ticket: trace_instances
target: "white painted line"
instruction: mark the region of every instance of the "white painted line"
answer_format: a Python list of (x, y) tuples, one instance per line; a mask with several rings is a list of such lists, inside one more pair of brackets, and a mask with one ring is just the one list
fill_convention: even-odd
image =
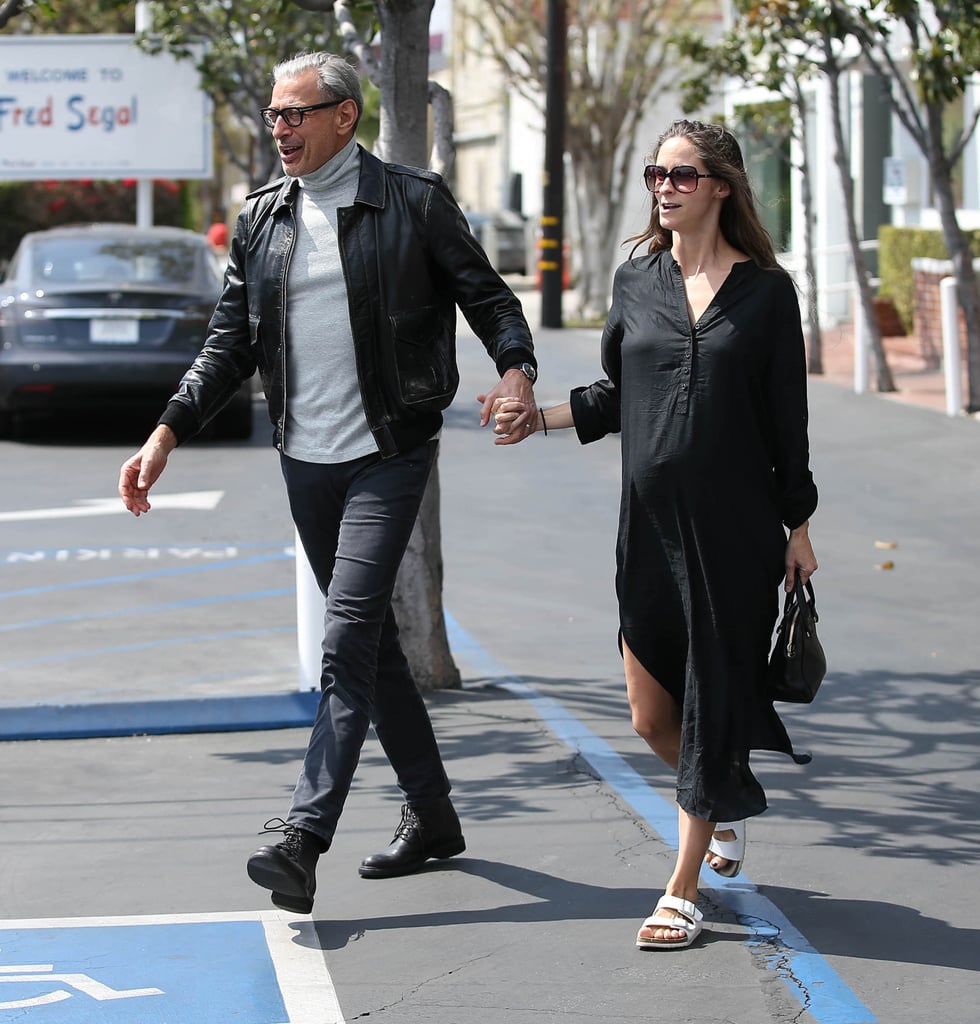
[[(217, 913), (103, 917), (0, 920), (0, 950), (5, 932), (40, 930), (49, 931), (122, 927), (183, 926), (205, 924), (255, 923), (261, 926), (282, 1004), (286, 1010), (286, 1019), (276, 1024), (345, 1024), (337, 996), (312, 919), (275, 910)], [(61, 982), (98, 1000), (130, 998), (139, 995), (165, 994), (158, 989), (115, 990), (85, 975), (53, 973), (53, 964), (0, 965), (0, 982)], [(26, 1008), (69, 999), (71, 992), (56, 990), (25, 1000), (0, 1003), (0, 1008)]]
[(288, 1015), (290, 1024), (345, 1024), (323, 951), (319, 946), (314, 923), (310, 918), (273, 912), (262, 912), (261, 916), (265, 930), (268, 945)]
[(7, 919), (0, 920), (0, 930), (78, 928), (135, 925), (188, 924), (222, 922), (251, 921), (261, 920), (267, 911), (232, 911), (195, 914), (177, 914), (134, 916), (112, 916), (77, 918), (73, 917), (11, 920)]
[[(0, 512), (0, 522), (30, 521), (98, 516), (128, 512), (119, 497), (111, 498), (79, 499), (73, 505), (51, 508)], [(219, 490), (153, 495), (151, 502), (152, 509), (184, 509), (210, 511), (215, 508), (225, 493)]]

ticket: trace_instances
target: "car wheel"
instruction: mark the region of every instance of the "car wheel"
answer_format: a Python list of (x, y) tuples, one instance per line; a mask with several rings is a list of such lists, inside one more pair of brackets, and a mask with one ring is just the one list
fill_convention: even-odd
[(8, 410), (0, 410), (0, 439), (5, 439), (11, 437), (13, 430), (13, 414)]

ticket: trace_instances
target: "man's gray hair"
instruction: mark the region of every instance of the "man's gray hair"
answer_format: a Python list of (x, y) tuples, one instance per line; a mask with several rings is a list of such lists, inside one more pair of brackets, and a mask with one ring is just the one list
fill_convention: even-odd
[(320, 95), (326, 100), (335, 99), (340, 100), (351, 99), (356, 103), (359, 120), (363, 110), (363, 96), (358, 72), (341, 56), (321, 51), (299, 54), (276, 65), (272, 73), (274, 83), (296, 77), (311, 69), (317, 71)]

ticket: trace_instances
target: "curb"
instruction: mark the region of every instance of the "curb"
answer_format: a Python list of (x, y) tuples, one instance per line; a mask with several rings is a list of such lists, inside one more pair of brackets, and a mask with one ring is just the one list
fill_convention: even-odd
[(289, 693), (183, 699), (138, 701), (0, 708), (0, 741), (97, 738), (142, 735), (270, 730), (312, 726), (320, 698), (320, 691), (296, 692)]

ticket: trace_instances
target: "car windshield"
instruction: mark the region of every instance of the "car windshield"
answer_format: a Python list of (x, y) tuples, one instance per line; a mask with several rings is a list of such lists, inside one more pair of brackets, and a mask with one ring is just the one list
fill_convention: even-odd
[(154, 240), (94, 238), (41, 239), (36, 245), (33, 258), (33, 277), (39, 283), (62, 284), (87, 284), (104, 283), (135, 284), (161, 287), (191, 285), (200, 275), (201, 251), (179, 240)]

